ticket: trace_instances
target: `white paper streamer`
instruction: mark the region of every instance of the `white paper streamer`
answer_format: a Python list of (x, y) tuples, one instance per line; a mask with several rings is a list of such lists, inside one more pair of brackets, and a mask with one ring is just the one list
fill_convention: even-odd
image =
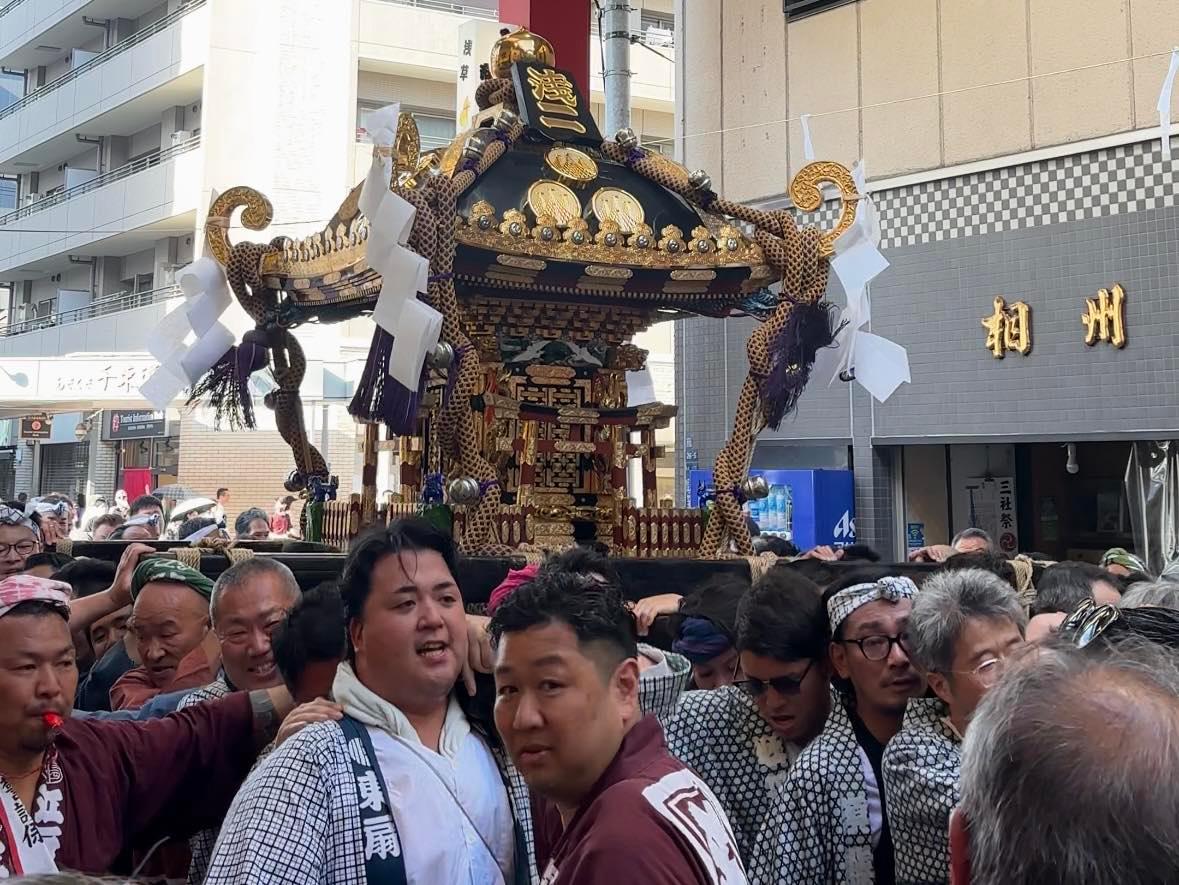
[(172, 374), (169, 370), (161, 366), (140, 386), (140, 394), (158, 411), (163, 411), (177, 398), (186, 386), (186, 382)]
[(180, 359), (180, 366), (190, 383), (196, 384), (205, 373), (216, 364), (221, 357), (235, 344), (235, 337), (230, 330), (218, 322), (204, 335), (197, 340)]
[[(161, 366), (140, 388), (140, 393), (158, 409), (165, 408), (188, 384), (195, 384), (235, 343), (234, 335), (218, 321), (232, 303), (232, 296), (223, 267), (212, 257), (202, 257), (177, 273), (177, 282), (185, 298), (184, 304), (165, 315), (151, 336), (148, 350)], [(191, 346), (185, 343), (191, 333), (196, 337)]]
[(804, 157), (807, 162), (813, 162), (816, 158), (815, 152), (812, 140), (810, 126), (810, 114), (801, 114), (800, 121), (803, 137), (803, 149)]
[(625, 377), (627, 388), (628, 400), (627, 404), (629, 408), (656, 402), (656, 397), (653, 378), (649, 369), (645, 367), (638, 371), (627, 371)]
[(885, 402), (901, 383), (911, 381), (907, 352), (903, 347), (865, 330), (871, 319), (868, 285), (890, 265), (879, 249), (881, 232), (878, 214), (867, 190), (865, 166), (862, 160), (852, 171), (860, 197), (855, 224), (835, 241), (831, 266), (847, 295), (847, 305), (838, 318), (842, 328), (836, 337), (834, 346), (818, 352), (812, 372), (819, 377), (828, 375), (828, 387), (843, 373), (854, 370), (856, 379), (878, 401)]
[(389, 374), (399, 383), (411, 390), (417, 390), (426, 358), (439, 341), (443, 319), (439, 312), (415, 298), (404, 302), (398, 322), (389, 364)]
[(1162, 155), (1164, 161), (1170, 161), (1172, 157), (1171, 140), (1171, 109), (1173, 89), (1177, 73), (1179, 73), (1179, 47), (1175, 47), (1172, 52), (1168, 72), (1164, 81), (1157, 105), (1159, 115), (1161, 135)]

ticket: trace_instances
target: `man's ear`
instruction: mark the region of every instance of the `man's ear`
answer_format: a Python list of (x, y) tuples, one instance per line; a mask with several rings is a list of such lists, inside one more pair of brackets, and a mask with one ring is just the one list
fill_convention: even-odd
[(360, 651), (363, 646), (363, 621), (359, 618), (352, 618), (348, 624), (348, 630), (351, 646), (355, 651)]
[(929, 686), (939, 698), (941, 700), (948, 705), (952, 703), (952, 692), (949, 685), (949, 681), (945, 675), (937, 672), (930, 672), (922, 674), (926, 676)]
[(971, 880), (970, 871), (969, 835), (968, 821), (960, 808), (955, 808), (951, 816), (949, 828), (950, 856), (950, 885), (970, 885)]
[(836, 675), (846, 680), (850, 678), (850, 669), (848, 665), (847, 654), (847, 648), (844, 644), (833, 641), (829, 645), (829, 656)]
[(639, 690), (640, 674), (638, 660), (634, 658), (626, 658), (617, 666), (612, 677), (612, 689), (616, 694), (622, 708), (624, 718), (628, 720), (637, 718), (639, 711)]

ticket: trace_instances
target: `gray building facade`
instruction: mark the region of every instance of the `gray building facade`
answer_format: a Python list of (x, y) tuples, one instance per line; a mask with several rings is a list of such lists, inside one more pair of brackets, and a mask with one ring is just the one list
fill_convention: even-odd
[[(982, 510), (997, 505), (995, 478), (1019, 479), (1018, 525), (1009, 539), (1009, 547), (1058, 546), (1058, 553), (1114, 545), (1129, 532), (1116, 478), (1125, 472), (1124, 441), (1179, 438), (1179, 210), (1176, 206), (1176, 167), (1164, 161), (1158, 139), (1124, 144), (873, 193), (883, 227), (882, 249), (892, 265), (871, 284), (872, 331), (908, 348), (912, 380), (881, 405), (857, 385), (813, 377), (794, 415), (759, 440), (754, 467), (850, 466), (855, 474), (857, 537), (888, 557), (904, 555), (906, 541), (942, 542), (968, 524), (988, 525)], [(748, 367), (743, 350), (752, 320), (687, 320), (677, 328), (678, 434), (692, 439), (702, 466), (709, 465), (727, 436), (738, 391)], [(983, 320), (994, 315), (994, 298), (1028, 304), (1030, 351), (1005, 350), (1000, 359), (989, 349)], [(1087, 301), (1119, 285), (1124, 292), (1125, 346), (1085, 342)], [(830, 227), (837, 207), (831, 203), (799, 222)], [(829, 297), (842, 304), (843, 295), (835, 282)]]

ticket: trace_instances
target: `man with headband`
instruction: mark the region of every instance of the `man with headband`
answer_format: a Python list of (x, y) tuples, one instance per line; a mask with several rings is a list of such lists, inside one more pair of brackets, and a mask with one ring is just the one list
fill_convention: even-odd
[(900, 730), (908, 700), (922, 695), (926, 685), (907, 657), (908, 621), (917, 589), (912, 580), (873, 570), (854, 574), (833, 584), (824, 594), (830, 637), (829, 653), (839, 697), (821, 734), (799, 756), (781, 788), (784, 824), (763, 827), (752, 861), (752, 881), (769, 885), (824, 885), (837, 882), (852, 885), (892, 885), (895, 881), (893, 850), (888, 826), (881, 769), (885, 744)]
[(0, 579), (24, 572), (27, 557), (42, 550), (40, 530), (33, 520), (22, 511), (0, 504)]
[(115, 683), (110, 692), (112, 709), (136, 709), (158, 694), (189, 688), (199, 688), (213, 682), (220, 668), (220, 643), (211, 628), (209, 607), (214, 584), (201, 573), (174, 560), (150, 558), (137, 565), (131, 582), (132, 614), (128, 629), (135, 643), (141, 665), (127, 672)]
[(107, 872), (126, 851), (149, 847), (165, 835), (183, 837), (221, 818), (260, 748), (274, 736), (280, 718), (290, 709), (289, 695), (282, 689), (230, 696), (153, 722), (97, 722), (69, 718), (78, 676), (70, 628), (70, 586), (61, 582), (21, 575), (0, 580), (0, 879), (66, 869), (96, 874)]

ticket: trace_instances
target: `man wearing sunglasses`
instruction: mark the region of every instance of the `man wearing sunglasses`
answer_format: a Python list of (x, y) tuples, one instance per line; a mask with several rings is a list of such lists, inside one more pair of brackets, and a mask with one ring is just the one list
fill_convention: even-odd
[(882, 767), (889, 826), (895, 848), (896, 878), (898, 882), (945, 883), (949, 878), (948, 830), (951, 813), (960, 799), (961, 740), (978, 704), (1004, 673), (1008, 662), (1025, 647), (1026, 618), (1016, 593), (1008, 583), (988, 572), (976, 569), (942, 573), (929, 579), (913, 603), (909, 624), (909, 653), (914, 664), (925, 674), (937, 697), (910, 701), (901, 731), (887, 744)]
[[(826, 621), (818, 586), (791, 569), (780, 567), (773, 569), (745, 594), (738, 606), (736, 622), (737, 665), (734, 684), (708, 691), (693, 691), (682, 694), (675, 714), (663, 720), (669, 750), (698, 773), (721, 802), (733, 828), (738, 849), (747, 865), (751, 863), (757, 836), (762, 827), (780, 828), (784, 821), (777, 792), (802, 748), (821, 732), (831, 706)], [(776, 882), (784, 871), (774, 868), (770, 880)]]
[(911, 579), (887, 574), (881, 570), (863, 570), (834, 583), (824, 594), (830, 639), (829, 651), (839, 697), (820, 735), (803, 750), (787, 776), (780, 793), (783, 823), (763, 826), (751, 862), (751, 881), (768, 885), (826, 885), (833, 882), (854, 885), (891, 885), (895, 882), (893, 852), (882, 785), (881, 766), (885, 744), (899, 731), (908, 700), (923, 694), (926, 685), (907, 657), (908, 621), (917, 588)]

